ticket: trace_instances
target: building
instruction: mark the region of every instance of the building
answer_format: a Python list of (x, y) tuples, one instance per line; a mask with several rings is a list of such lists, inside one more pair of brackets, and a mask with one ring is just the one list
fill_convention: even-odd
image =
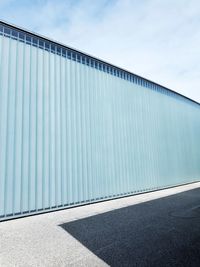
[(5, 219), (93, 202), (193, 182), (200, 181), (200, 104), (160, 85), (101, 60), (38, 35), (1, 21), (0, 26), (0, 214), (1, 220)]

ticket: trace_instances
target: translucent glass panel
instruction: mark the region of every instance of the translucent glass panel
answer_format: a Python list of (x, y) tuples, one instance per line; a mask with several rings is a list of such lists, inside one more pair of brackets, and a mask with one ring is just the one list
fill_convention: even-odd
[(22, 42), (0, 35), (0, 216), (3, 218), (36, 212), (130, 194), (196, 181), (200, 179), (200, 105), (162, 89), (153, 90), (92, 67)]

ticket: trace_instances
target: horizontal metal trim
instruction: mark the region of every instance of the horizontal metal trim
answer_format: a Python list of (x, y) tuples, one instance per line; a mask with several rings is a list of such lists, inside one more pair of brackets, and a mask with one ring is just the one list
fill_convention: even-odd
[(153, 188), (149, 190), (142, 190), (139, 192), (124, 193), (119, 195), (119, 194), (115, 196), (111, 197), (105, 197), (91, 201), (85, 201), (78, 204), (70, 204), (66, 206), (65, 205), (61, 207), (49, 208), (50, 209), (45, 208), (44, 210), (32, 211), (28, 211), (21, 213), (14, 214), (5, 216), (0, 216), (0, 222), (4, 222), (10, 220), (16, 219), (20, 219), (25, 217), (37, 215), (41, 215), (47, 213), (64, 210), (72, 208), (74, 208), (89, 205), (117, 199), (133, 196), (159, 191), (167, 189), (173, 188), (190, 184), (194, 184), (200, 182), (200, 180), (191, 182), (185, 183), (183, 183), (172, 185), (167, 186), (163, 187), (157, 187), (153, 189)]
[(91, 58), (100, 62), (104, 64), (106, 64), (114, 68), (116, 68), (129, 74), (130, 75), (134, 75), (139, 78), (145, 81), (160, 87), (183, 98), (192, 102), (198, 105), (200, 105), (200, 103), (184, 95), (166, 87), (160, 84), (143, 77), (118, 66), (114, 65), (113, 64), (101, 59), (74, 48), (66, 45), (60, 42), (54, 40), (42, 35), (38, 34), (34, 32), (15, 25), (7, 22), (3, 20), (0, 20), (0, 24), (2, 24), (17, 30), (23, 31), (23, 32), (39, 38), (41, 38), (47, 41), (66, 48), (83, 55)]

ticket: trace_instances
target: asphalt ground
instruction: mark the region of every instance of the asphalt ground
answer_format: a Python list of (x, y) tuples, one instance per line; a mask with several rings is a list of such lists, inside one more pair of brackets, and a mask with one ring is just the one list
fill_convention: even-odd
[(104, 202), (45, 214), (18, 219), (7, 221), (0, 223), (0, 266), (100, 266), (182, 266), (200, 266), (200, 183), (196, 183), (168, 189)]

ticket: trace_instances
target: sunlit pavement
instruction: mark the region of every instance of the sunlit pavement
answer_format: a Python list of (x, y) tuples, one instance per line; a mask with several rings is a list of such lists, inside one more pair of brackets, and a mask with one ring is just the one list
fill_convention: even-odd
[(194, 183), (169, 189), (113, 200), (85, 206), (18, 219), (7, 221), (0, 223), (0, 266), (100, 266), (200, 266), (200, 183)]

